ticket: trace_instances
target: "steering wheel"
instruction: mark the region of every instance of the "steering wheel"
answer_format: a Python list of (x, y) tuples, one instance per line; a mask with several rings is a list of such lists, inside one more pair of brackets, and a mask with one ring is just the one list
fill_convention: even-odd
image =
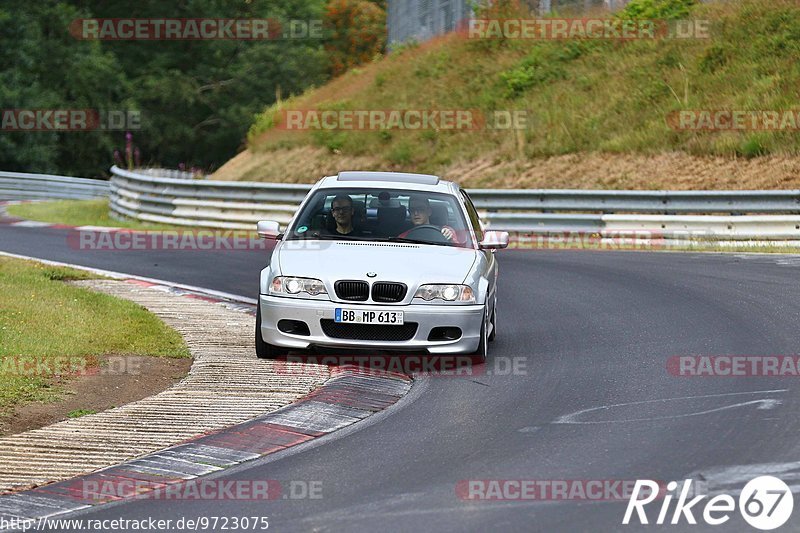
[(438, 226), (430, 224), (424, 224), (415, 226), (406, 232), (406, 237), (411, 239), (445, 243), (450, 243), (451, 241), (441, 233), (441, 230)]

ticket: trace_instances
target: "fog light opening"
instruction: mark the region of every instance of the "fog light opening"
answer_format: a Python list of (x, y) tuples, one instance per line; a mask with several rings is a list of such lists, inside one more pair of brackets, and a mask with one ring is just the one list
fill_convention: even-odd
[(281, 332), (289, 334), (305, 336), (310, 336), (310, 331), (308, 326), (304, 321), (283, 319), (277, 322), (277, 327)]
[(460, 328), (447, 326), (449, 327), (435, 327), (430, 331), (428, 339), (430, 341), (455, 341), (462, 337), (462, 332)]

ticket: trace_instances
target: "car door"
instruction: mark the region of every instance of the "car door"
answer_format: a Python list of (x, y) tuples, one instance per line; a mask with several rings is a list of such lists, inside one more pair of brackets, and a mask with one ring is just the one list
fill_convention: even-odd
[[(487, 300), (490, 316), (493, 313), (496, 300), (496, 293), (498, 270), (498, 265), (495, 256), (495, 250), (480, 250), (481, 271), (483, 275), (488, 282), (487, 293)], [(483, 240), (483, 225), (476, 209), (468, 194), (462, 189), (460, 189), (462, 200), (471, 225), (478, 243)]]

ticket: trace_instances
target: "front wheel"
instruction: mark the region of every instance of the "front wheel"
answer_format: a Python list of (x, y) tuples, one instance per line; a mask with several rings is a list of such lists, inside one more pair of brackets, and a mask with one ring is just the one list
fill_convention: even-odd
[(255, 348), (257, 357), (261, 359), (275, 359), (288, 353), (288, 350), (266, 343), (263, 339), (261, 331), (261, 318), (260, 303), (257, 310), (255, 336)]
[(472, 362), (474, 363), (481, 364), (485, 363), (488, 355), (488, 323), (487, 314), (485, 311), (480, 332), (480, 341), (477, 350), (471, 354)]
[(491, 326), (491, 332), (488, 337), (488, 341), (492, 342), (496, 339), (497, 321), (497, 305), (496, 300), (493, 308), (491, 322), (490, 320)]

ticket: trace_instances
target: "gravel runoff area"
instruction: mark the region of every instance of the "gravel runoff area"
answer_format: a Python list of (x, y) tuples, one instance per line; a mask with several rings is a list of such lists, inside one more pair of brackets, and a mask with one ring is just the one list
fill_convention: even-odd
[(91, 472), (183, 442), (205, 433), (243, 422), (285, 406), (307, 395), (331, 377), (327, 366), (260, 360), (256, 358), (253, 346), (254, 317), (242, 310), (221, 302), (178, 295), (151, 284), (112, 280), (87, 280), (72, 283), (133, 301), (147, 308), (184, 336), (194, 359), (189, 375), (183, 380), (159, 394), (103, 412), (65, 421), (0, 439), (0, 492), (29, 488)]

